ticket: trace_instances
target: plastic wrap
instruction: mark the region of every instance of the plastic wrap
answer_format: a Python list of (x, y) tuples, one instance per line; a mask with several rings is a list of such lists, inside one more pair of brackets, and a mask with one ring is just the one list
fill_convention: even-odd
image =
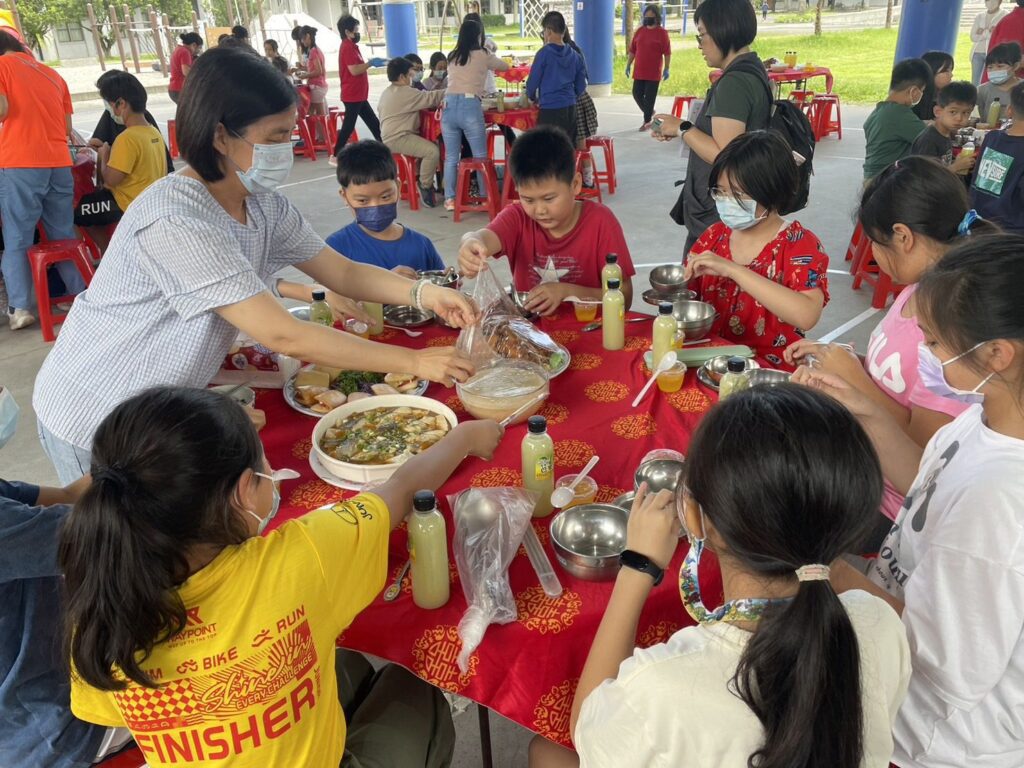
[(490, 623), (508, 624), (517, 618), (515, 599), (508, 581), (508, 567), (522, 542), (531, 518), (537, 495), (522, 488), (500, 487), (496, 488), (471, 488), (448, 498), (454, 518), (453, 552), (468, 607), (458, 626), (458, 632), (462, 645), (457, 661), (460, 671), (466, 675), (470, 657), (482, 640)]

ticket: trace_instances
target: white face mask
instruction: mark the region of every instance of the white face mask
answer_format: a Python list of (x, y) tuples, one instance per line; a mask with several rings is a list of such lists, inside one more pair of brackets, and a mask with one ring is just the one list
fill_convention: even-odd
[(980, 391), (996, 374), (991, 373), (980, 381), (973, 390), (967, 391), (952, 387), (945, 378), (944, 371), (945, 367), (959, 360), (983, 346), (986, 342), (982, 342), (944, 362), (940, 361), (931, 349), (921, 341), (919, 348), (918, 372), (921, 381), (929, 391), (936, 395), (958, 401), (967, 404), (978, 404), (984, 402), (984, 394)]
[(252, 163), (248, 171), (237, 170), (236, 173), (244, 186), (250, 193), (271, 192), (287, 180), (294, 162), (294, 152), (291, 142), (271, 144), (254, 144), (239, 136), (253, 147)]
[(260, 477), (270, 480), (273, 484), (273, 500), (270, 512), (265, 518), (261, 518), (254, 512), (250, 510), (245, 511), (256, 519), (258, 523), (257, 535), (262, 534), (270, 522), (276, 515), (280, 507), (281, 497), (277, 487), (278, 483), (284, 480), (293, 479), (300, 477), (299, 473), (289, 469), (284, 469), (280, 470), (276, 470), (270, 475), (260, 472), (253, 473)]
[(8, 388), (4, 387), (0, 387), (0, 448), (3, 448), (13, 437), (16, 431), (20, 410), (13, 396)]

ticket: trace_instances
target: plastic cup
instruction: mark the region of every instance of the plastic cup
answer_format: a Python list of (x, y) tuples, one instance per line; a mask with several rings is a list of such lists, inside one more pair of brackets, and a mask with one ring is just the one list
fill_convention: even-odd
[(597, 311), (599, 304), (596, 302), (591, 303), (575, 302), (574, 307), (575, 317), (578, 322), (590, 322), (595, 320), (597, 315)]
[[(598, 486), (595, 480), (588, 475), (578, 484), (574, 490), (574, 499), (562, 508), (565, 509), (580, 505), (593, 503), (596, 497)], [(560, 477), (555, 484), (555, 490), (569, 486), (577, 479), (577, 473)]]
[(672, 368), (658, 375), (657, 383), (660, 391), (667, 393), (677, 392), (681, 389), (687, 369), (685, 363), (677, 362)]

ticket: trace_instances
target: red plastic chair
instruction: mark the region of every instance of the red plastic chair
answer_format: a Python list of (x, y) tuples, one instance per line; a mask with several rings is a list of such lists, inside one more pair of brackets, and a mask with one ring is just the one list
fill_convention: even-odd
[[(596, 173), (594, 179), (595, 183), (592, 188), (582, 186), (576, 199), (595, 199), (599, 202), (603, 202), (601, 187), (597, 180)], [(575, 153), (575, 169), (577, 173), (582, 175), (584, 166), (584, 161), (589, 159), (592, 169), (595, 168), (593, 154), (588, 150), (577, 150)]]
[(179, 152), (176, 137), (176, 124), (174, 119), (167, 120), (168, 146), (172, 159), (179, 159)]
[(616, 168), (613, 137), (597, 135), (587, 138), (586, 143), (587, 149), (595, 153), (599, 149), (603, 154), (604, 170), (600, 170), (594, 165), (594, 173), (595, 183), (599, 185), (603, 183), (607, 185), (609, 194), (614, 194), (617, 186)]
[(692, 103), (697, 97), (690, 95), (686, 95), (682, 96), (674, 96), (671, 113), (675, 118), (683, 119), (684, 113), (688, 110)]
[[(459, 222), (463, 212), (487, 212), (492, 221), (497, 215), (501, 204), (501, 199), (497, 185), (497, 178), (494, 164), (488, 159), (482, 159), (472, 158), (459, 161), (454, 212), (453, 220)], [(473, 172), (483, 173), (487, 198), (470, 195), (470, 179)]]
[[(486, 136), (487, 156), (496, 167), (506, 165), (509, 149), (507, 138), (499, 126), (491, 124), (487, 127)], [(496, 143), (499, 138), (503, 143), (503, 155), (500, 159), (495, 156)]]
[(40, 324), (44, 341), (51, 342), (55, 340), (54, 325), (63, 322), (65, 315), (53, 314), (53, 305), (73, 302), (75, 297), (70, 295), (51, 299), (49, 295), (47, 268), (51, 265), (66, 261), (73, 262), (81, 274), (86, 285), (90, 284), (95, 272), (88, 247), (83, 240), (59, 240), (35, 245), (28, 249), (28, 257), (33, 276), (39, 313)]
[(870, 239), (861, 232), (860, 242), (854, 246), (852, 239), (847, 253), (853, 252), (851, 271), (854, 277), (852, 286), (854, 290), (858, 290), (864, 282), (874, 288), (872, 300), (872, 307), (876, 309), (884, 309), (888, 302), (890, 295), (894, 298), (902, 291), (905, 286), (898, 284), (894, 284), (889, 276), (880, 270), (873, 257)]
[(418, 178), (418, 166), (421, 158), (399, 154), (393, 154), (393, 159), (397, 165), (400, 199), (406, 199), (409, 203), (410, 210), (417, 212), (420, 208), (420, 202)]
[[(833, 133), (837, 134), (838, 139), (842, 141), (842, 129), (841, 106), (839, 95), (833, 94), (816, 94), (811, 103), (809, 116), (815, 133), (815, 137), (819, 141)], [(835, 111), (835, 119), (833, 119), (833, 106)]]
[(519, 201), (519, 195), (512, 175), (506, 167), (502, 187), (502, 209)]
[[(303, 141), (312, 147), (313, 159), (318, 151), (322, 151), (329, 155), (333, 155), (334, 153), (337, 130), (336, 125), (336, 118), (331, 115), (308, 115), (301, 121)], [(318, 129), (322, 135), (322, 139), (317, 138)]]

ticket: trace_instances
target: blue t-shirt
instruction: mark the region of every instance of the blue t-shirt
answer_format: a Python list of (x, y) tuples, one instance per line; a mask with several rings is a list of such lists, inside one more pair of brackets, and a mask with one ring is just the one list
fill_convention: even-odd
[(970, 194), (970, 204), (982, 217), (998, 224), (1009, 233), (1024, 234), (1024, 137), (1010, 135), (1003, 131), (992, 131), (988, 133), (978, 154)]
[(402, 237), (394, 241), (385, 241), (370, 236), (355, 221), (326, 238), (327, 245), (354, 261), (381, 267), (390, 270), (401, 265), (418, 271), (446, 269), (444, 263), (434, 244), (426, 237), (404, 226)]
[(91, 764), (107, 729), (77, 720), (71, 713), (68, 665), (62, 654), (59, 618), (61, 601), (59, 573), (56, 562), (58, 530), (70, 508), (63, 505), (36, 507), (39, 489), (29, 484), (0, 482), (0, 666), (0, 767), (15, 768), (42, 766), (49, 768), (83, 768)]

